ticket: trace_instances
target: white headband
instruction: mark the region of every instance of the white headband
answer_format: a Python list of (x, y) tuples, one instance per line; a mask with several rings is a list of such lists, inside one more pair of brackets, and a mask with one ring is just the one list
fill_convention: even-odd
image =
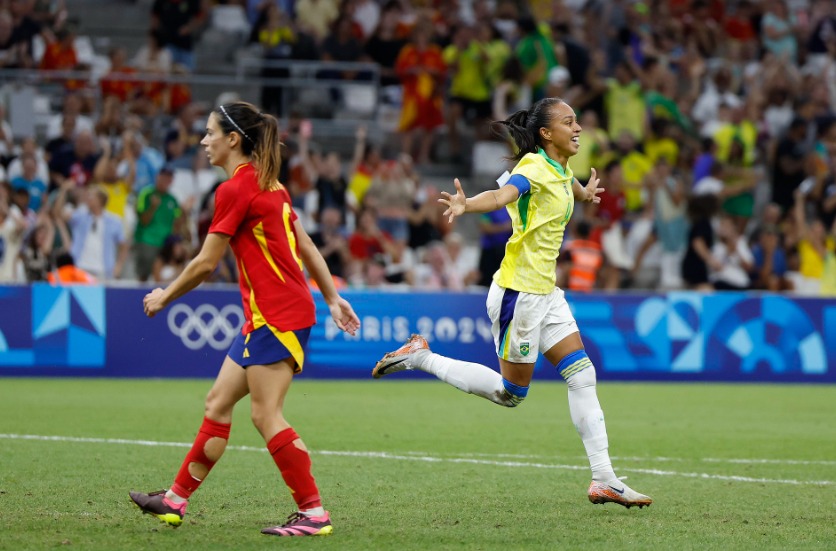
[(232, 118), (227, 112), (224, 106), (222, 104), (219, 108), (221, 112), (228, 120), (237, 130), (240, 134), (252, 143), (255, 144), (254, 142), (243, 130)]

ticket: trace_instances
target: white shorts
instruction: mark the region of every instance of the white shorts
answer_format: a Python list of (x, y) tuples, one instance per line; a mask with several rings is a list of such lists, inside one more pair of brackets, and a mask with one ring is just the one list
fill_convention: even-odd
[(486, 301), (488, 315), (492, 323), (492, 332), (498, 357), (513, 363), (535, 363), (539, 353), (546, 352), (569, 335), (579, 330), (562, 290), (556, 287), (554, 291), (547, 295), (530, 294), (501, 287), (494, 282), (491, 286)]

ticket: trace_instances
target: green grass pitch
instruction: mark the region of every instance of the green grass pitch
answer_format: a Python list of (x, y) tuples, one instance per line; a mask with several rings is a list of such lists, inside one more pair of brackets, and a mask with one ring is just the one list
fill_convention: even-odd
[(200, 422), (203, 398), (212, 381), (0, 379), (0, 549), (243, 549), (290, 548), (354, 550), (695, 549), (836, 549), (836, 386), (600, 383), (599, 394), (605, 411), (616, 472), (656, 501), (650, 508), (628, 510), (613, 504), (591, 505), (586, 498), (589, 473), (582, 445), (569, 419), (565, 384), (536, 382), (523, 406), (506, 410), (435, 381), (296, 381), (287, 400), (286, 415), (312, 451), (314, 472), (336, 529), (330, 538), (281, 539), (259, 534), (260, 528), (281, 522), (295, 507), (249, 418), (249, 401), (243, 401), (236, 410), (229, 450), (191, 501), (184, 525), (174, 530), (139, 512), (127, 497), (129, 489), (156, 490), (169, 485), (187, 449), (162, 443), (190, 444)]

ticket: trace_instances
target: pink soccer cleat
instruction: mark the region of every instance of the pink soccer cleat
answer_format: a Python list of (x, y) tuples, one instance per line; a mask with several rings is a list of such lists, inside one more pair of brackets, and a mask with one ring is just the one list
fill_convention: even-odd
[(292, 536), (327, 536), (333, 534), (333, 529), (328, 512), (323, 515), (318, 517), (305, 515), (300, 512), (296, 512), (288, 517), (288, 521), (284, 525), (265, 528), (260, 531), (264, 534), (289, 537)]

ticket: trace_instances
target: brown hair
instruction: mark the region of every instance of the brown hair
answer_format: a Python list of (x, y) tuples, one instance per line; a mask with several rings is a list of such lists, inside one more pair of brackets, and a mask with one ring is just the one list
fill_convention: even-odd
[(257, 107), (247, 102), (239, 101), (221, 105), (214, 110), (220, 127), (225, 134), (236, 132), (241, 138), (242, 153), (251, 157), (258, 175), (258, 181), (260, 189), (265, 191), (272, 188), (277, 183), (281, 161), (278, 120), (272, 115), (260, 112)]

